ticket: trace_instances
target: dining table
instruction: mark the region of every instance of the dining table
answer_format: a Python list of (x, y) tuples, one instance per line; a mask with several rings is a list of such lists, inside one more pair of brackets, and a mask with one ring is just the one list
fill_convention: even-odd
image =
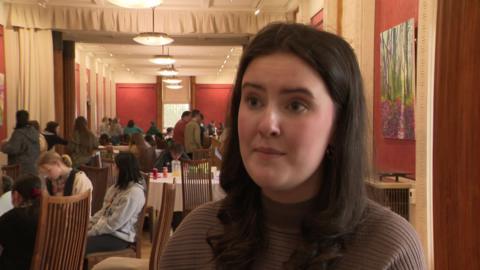
[[(175, 198), (174, 211), (177, 212), (183, 211), (183, 206), (182, 181), (181, 176), (175, 176), (171, 173), (167, 173), (167, 177), (164, 177), (162, 172), (159, 172), (156, 179), (151, 172), (149, 175), (149, 185), (147, 202), (147, 206), (151, 206), (156, 210), (160, 210), (162, 198), (163, 187), (163, 183), (173, 183), (174, 179), (176, 184), (176, 191)], [(220, 185), (219, 181), (219, 177), (217, 173), (213, 173), (212, 182), (212, 194), (213, 202), (224, 198), (225, 194)]]

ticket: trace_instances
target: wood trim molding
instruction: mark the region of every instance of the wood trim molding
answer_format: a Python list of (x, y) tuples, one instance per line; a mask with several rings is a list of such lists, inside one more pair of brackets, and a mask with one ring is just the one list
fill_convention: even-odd
[(157, 127), (161, 128), (163, 131), (163, 98), (162, 79), (163, 79), (162, 76), (157, 76), (156, 79), (157, 79), (156, 86), (156, 96), (157, 118), (156, 116)]

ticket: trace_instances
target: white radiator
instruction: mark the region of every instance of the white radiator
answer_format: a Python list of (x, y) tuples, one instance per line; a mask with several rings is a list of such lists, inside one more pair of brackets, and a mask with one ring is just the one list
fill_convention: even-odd
[(403, 217), (408, 221), (410, 220), (410, 204), (414, 202), (410, 200), (411, 195), (411, 191), (414, 187), (414, 181), (403, 178), (399, 182), (391, 181), (383, 181), (375, 180), (366, 181), (366, 187), (367, 193), (369, 198), (386, 207)]

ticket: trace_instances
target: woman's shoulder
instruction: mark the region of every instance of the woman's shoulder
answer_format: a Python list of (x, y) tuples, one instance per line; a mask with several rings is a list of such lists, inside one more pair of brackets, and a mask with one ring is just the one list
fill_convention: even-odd
[(207, 203), (198, 207), (185, 218), (175, 232), (169, 241), (162, 255), (160, 265), (162, 269), (213, 269), (212, 262), (213, 255), (206, 237), (221, 233), (224, 228), (217, 217), (218, 211), (221, 205), (221, 201)]
[(389, 238), (401, 238), (397, 240), (399, 241), (411, 240), (409, 236), (413, 236), (417, 239), (417, 235), (414, 229), (411, 225), (406, 219), (402, 217), (390, 210), (382, 206), (377, 203), (372, 201), (368, 201), (367, 206), (365, 211), (364, 220), (360, 226), (369, 232), (374, 233), (380, 235), (389, 235)]
[[(416, 231), (406, 219), (386, 208), (372, 201), (369, 201), (365, 210), (364, 218), (354, 233), (350, 247), (350, 255), (356, 255), (353, 257), (363, 258), (363, 263), (367, 263), (372, 269), (389, 265), (401, 265), (406, 266), (401, 269), (424, 269), (425, 262), (421, 245)], [(370, 265), (371, 262), (379, 263), (382, 265)]]
[(222, 201), (216, 201), (214, 202), (209, 202), (202, 205), (193, 210), (186, 218), (185, 221), (194, 224), (204, 221), (206, 223), (210, 224), (214, 224), (219, 223), (219, 221), (217, 217), (218, 210), (220, 209)]

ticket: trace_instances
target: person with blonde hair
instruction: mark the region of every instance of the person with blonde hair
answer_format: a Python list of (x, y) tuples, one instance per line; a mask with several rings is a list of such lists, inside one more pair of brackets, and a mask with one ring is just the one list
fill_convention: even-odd
[(50, 195), (57, 196), (69, 196), (82, 193), (89, 190), (91, 192), (93, 188), (91, 181), (84, 172), (72, 168), (72, 161), (68, 155), (64, 155), (60, 156), (57, 152), (44, 152), (39, 158), (37, 163), (40, 175), (45, 176), (47, 189)]

